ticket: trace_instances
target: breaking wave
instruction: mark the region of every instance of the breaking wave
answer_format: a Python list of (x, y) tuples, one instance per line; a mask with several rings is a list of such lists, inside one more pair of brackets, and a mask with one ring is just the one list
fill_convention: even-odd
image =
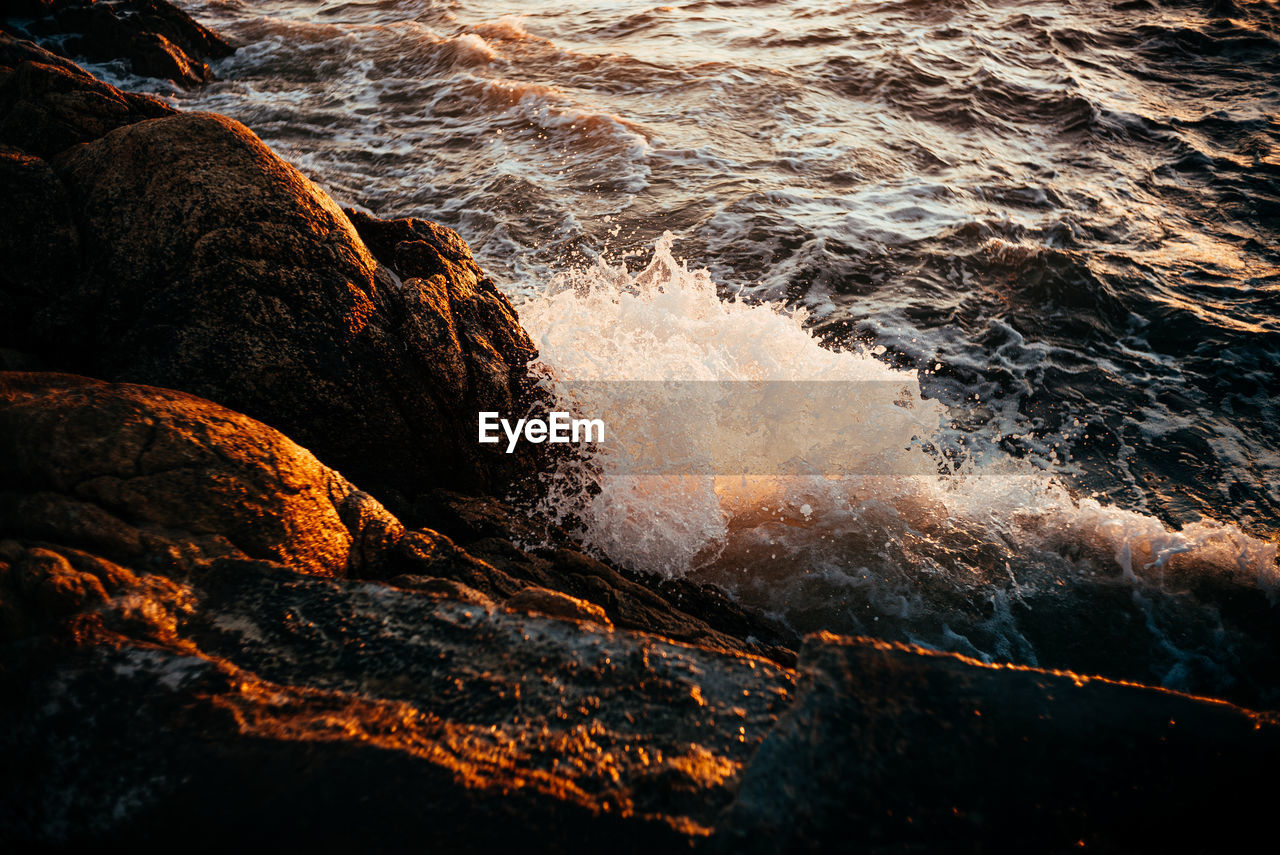
[[(578, 527), (586, 543), (630, 568), (715, 582), (801, 630), (826, 629), (873, 633), (985, 657), (1059, 666), (1071, 636), (1104, 617), (1136, 625), (1144, 645), (1160, 647), (1162, 682), (1183, 688), (1233, 679), (1225, 649), (1188, 643), (1187, 629), (1211, 620), (1228, 637), (1212, 598), (1187, 594), (1197, 588), (1244, 590), (1269, 601), (1280, 583), (1276, 546), (1212, 518), (1173, 528), (1147, 515), (1076, 494), (1051, 471), (1005, 453), (998, 445), (955, 426), (950, 408), (922, 394), (920, 372), (889, 367), (874, 350), (826, 348), (806, 327), (807, 314), (721, 294), (709, 274), (675, 260), (670, 233), (658, 240), (650, 263), (635, 274), (606, 260), (561, 275), (518, 307), (522, 321), (538, 346), (550, 389), (563, 407), (607, 421), (610, 440), (547, 475), (550, 489), (541, 511)], [(708, 401), (752, 395), (763, 383), (773, 390), (745, 407), (755, 418), (728, 418)], [(815, 395), (844, 395), (820, 413), (797, 412), (796, 402)], [(1040, 632), (1027, 624), (1050, 619), (1069, 637), (1032, 641)], [(690, 458), (713, 467), (680, 468)]]

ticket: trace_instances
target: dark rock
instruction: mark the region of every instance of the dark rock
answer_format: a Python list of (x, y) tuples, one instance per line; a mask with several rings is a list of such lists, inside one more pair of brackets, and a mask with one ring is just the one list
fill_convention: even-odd
[(132, 44), (132, 67), (135, 73), (149, 77), (168, 79), (190, 86), (209, 81), (212, 75), (206, 64), (195, 62), (180, 48), (163, 35), (151, 33), (136, 36)]
[(174, 111), (158, 99), (123, 92), (97, 80), (73, 64), (37, 47), (29, 42), (0, 33), (0, 143), (46, 159), (76, 144), (96, 139), (117, 128), (147, 119), (173, 115)]
[(761, 746), (718, 833), (717, 851), (782, 853), (847, 851), (1062, 852), (1073, 850), (1120, 852), (1213, 852), (1238, 850), (1244, 842), (1269, 834), (1272, 766), (1280, 751), (1280, 719), (1222, 702), (1062, 672), (995, 666), (888, 642), (818, 636), (809, 639), (801, 655), (801, 679), (797, 701)]
[(672, 639), (724, 651), (743, 652), (766, 657), (785, 665), (794, 665), (799, 638), (785, 627), (735, 603), (717, 588), (683, 579), (668, 579), (622, 570), (585, 553), (567, 534), (523, 516), (514, 506), (492, 497), (472, 497), (439, 489), (424, 497), (407, 518), (412, 526), (449, 531), (474, 564), (450, 563), (448, 571), (433, 571), (434, 576), (461, 572), (457, 579), (500, 600), (529, 585), (551, 589), (599, 605), (611, 622), (620, 627), (656, 633)]
[(421, 575), (444, 577), (477, 590), (490, 597), (502, 599), (516, 592), (525, 584), (466, 552), (444, 535), (428, 530), (409, 531), (397, 544), (386, 565), (386, 573), (412, 576)]
[(93, 574), (76, 570), (66, 558), (56, 552), (46, 549), (34, 548), (25, 551), (12, 566), (10, 574), (16, 587), (23, 596), (32, 602), (38, 610), (51, 617), (69, 615), (106, 602), (108, 597), (101, 581)]
[(477, 277), (483, 277), (482, 273), (474, 261), (468, 246), (456, 232), (432, 222), (414, 218), (382, 220), (352, 208), (343, 209), (373, 254), (404, 278), (427, 278), (448, 271), (451, 266), (462, 266)]
[[(411, 851), (427, 842), (451, 851), (566, 852), (605, 846), (617, 852), (681, 851), (707, 835), (755, 748), (788, 701), (790, 673), (757, 659), (728, 656), (639, 634), (598, 629), (593, 623), (546, 619), (367, 583), (302, 576), (267, 562), (219, 561), (187, 586), (114, 599), (80, 621), (73, 640), (38, 640), (0, 647), (0, 749), (7, 761), (0, 779), (0, 837), (24, 850), (36, 846), (69, 850), (131, 846), (218, 852), (239, 845)], [(145, 599), (152, 614), (170, 615), (171, 635), (136, 637), (117, 613)]]
[[(471, 490), (504, 490), (532, 474), (527, 460), (473, 441), (479, 409), (515, 410), (533, 350), (509, 303), (466, 257), (452, 256), (447, 272), (397, 283), (368, 252), (348, 220), (326, 194), (273, 154), (242, 125), (215, 115), (180, 115), (124, 127), (54, 159), (60, 187), (39, 162), (21, 161), (26, 183), (4, 191), (39, 208), (38, 193), (60, 229), (44, 232), (34, 247), (15, 241), (7, 254), (19, 261), (4, 278), (6, 304), (14, 307), (3, 344), (80, 374), (181, 389), (222, 403), (279, 428), (377, 493), (411, 493), (439, 485)], [(14, 76), (51, 75), (78, 85), (91, 85), (67, 72), (27, 63)], [(44, 267), (28, 256), (66, 258), (63, 270)], [(74, 137), (35, 148), (46, 154)], [(134, 118), (120, 102), (120, 123)], [(61, 213), (70, 204), (75, 231)], [(66, 249), (78, 236), (79, 255)]]
[(224, 39), (193, 20), (183, 11), (161, 0), (28, 0), (14, 4), (7, 12), (7, 17), (32, 19), (24, 26), (26, 32), (45, 42), (46, 46), (70, 56), (80, 56), (95, 62), (106, 62), (119, 59), (128, 60), (134, 73), (144, 76), (167, 79), (184, 86), (196, 86), (213, 78), (206, 60), (228, 56), (235, 51)]
[[(0, 230), (0, 303), (0, 330), (5, 330), (11, 319), (28, 316), (36, 306), (49, 299), (76, 274), (79, 260), (79, 240), (69, 202), (62, 184), (47, 162), (38, 157), (0, 144), (0, 198), (9, 217), (4, 229)], [(15, 340), (15, 331), (8, 331), (3, 340)]]

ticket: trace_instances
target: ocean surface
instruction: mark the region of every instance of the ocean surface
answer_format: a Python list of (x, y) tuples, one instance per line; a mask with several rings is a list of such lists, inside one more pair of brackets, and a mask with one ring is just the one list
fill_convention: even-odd
[(796, 627), (892, 637), (979, 657), (1096, 673), (1267, 706), (1280, 705), (1280, 569), (1280, 3), (1242, 2), (692, 0), (677, 3), (484, 0), (345, 2), (221, 0), (181, 4), (241, 47), (206, 89), (188, 93), (97, 65), (113, 82), (240, 119), (338, 199), (384, 216), (425, 216), (457, 229), (518, 307), (558, 395), (580, 383), (692, 382), (732, 391), (737, 383), (825, 384), (849, 424), (809, 424), (840, 441), (807, 450), (807, 471), (765, 475), (755, 465), (772, 454), (768, 436), (718, 423), (700, 439), (727, 471), (697, 474), (635, 465), (636, 456), (659, 454), (692, 410), (670, 399), (629, 396), (631, 412), (608, 414), (648, 432), (625, 461), (603, 450), (586, 470), (556, 473), (542, 512), (565, 519), (597, 550), (640, 570), (705, 578)]

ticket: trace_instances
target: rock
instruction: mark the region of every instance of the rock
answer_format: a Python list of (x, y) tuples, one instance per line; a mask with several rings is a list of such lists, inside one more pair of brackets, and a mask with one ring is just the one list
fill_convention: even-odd
[(70, 56), (81, 56), (95, 62), (106, 62), (119, 59), (129, 60), (133, 72), (142, 76), (167, 79), (184, 86), (196, 86), (213, 78), (206, 60), (228, 56), (235, 51), (224, 39), (193, 20), (185, 12), (161, 0), (27, 0), (9, 14), (33, 19), (23, 29), (37, 38), (46, 37), (47, 45)]
[(189, 86), (206, 82), (213, 76), (208, 66), (201, 62), (194, 61), (180, 48), (161, 34), (145, 33), (135, 38), (131, 47), (133, 52), (132, 65), (134, 72), (143, 76), (167, 79)]
[(387, 562), (387, 572), (414, 576), (421, 575), (443, 577), (477, 590), (489, 597), (503, 598), (516, 592), (522, 587), (522, 583), (469, 554), (444, 535), (428, 530), (408, 532), (396, 545)]
[[(51, 543), (91, 553), (90, 563), (107, 561), (138, 569), (184, 574), (218, 557), (236, 557), (270, 561), (300, 572), (339, 575), (369, 567), (404, 533), (398, 521), (371, 499), (284, 436), (247, 417), (186, 394), (147, 387), (104, 383), (67, 375), (0, 373), (0, 536)], [(59, 591), (74, 589), (91, 598), (97, 591), (60, 570)]]
[(263, 562), (226, 561), (191, 580), (187, 611), (156, 603), (177, 616), (170, 640), (144, 642), (118, 628), (115, 600), (79, 628), (75, 644), (34, 641), (0, 647), (0, 744), (9, 774), (0, 776), (0, 837), (23, 849), (139, 846), (217, 851), (246, 843), (307, 849), (358, 846), (362, 851), (413, 850), (427, 840), (448, 850), (566, 852), (601, 846), (620, 852), (680, 851), (707, 837), (756, 746), (789, 701), (791, 674), (763, 660), (719, 654), (636, 633), (603, 631), (596, 625), (511, 613), (374, 584), (301, 575)]
[(461, 583), (452, 580), (426, 576), (405, 574), (391, 578), (387, 583), (400, 589), (429, 594), (444, 599), (481, 606), (487, 609), (495, 608), (494, 601), (484, 594)]
[[(194, 113), (128, 125), (50, 160), (61, 189), (39, 162), (17, 163), (27, 177), (8, 194), (30, 199), (42, 192), (58, 230), (50, 230), (34, 248), (10, 247), (18, 263), (4, 277), (6, 305), (13, 307), (0, 345), (36, 355), (65, 371), (179, 389), (208, 398), (279, 428), (379, 496), (395, 496), (444, 485), (463, 490), (503, 490), (530, 478), (530, 462), (474, 441), (477, 411), (517, 409), (533, 348), (507, 301), (467, 258), (451, 254), (445, 272), (399, 282), (371, 256), (344, 213), (322, 191), (274, 154), (243, 126), (220, 116)], [(80, 253), (63, 252), (73, 270), (51, 271), (37, 261), (76, 240)], [(27, 63), (14, 74), (58, 75), (79, 87), (80, 77)], [(44, 132), (23, 151), (47, 153), (61, 145)], [(70, 222), (58, 213), (70, 205)]]
[(338, 841), (403, 850), (426, 838), (486, 849), (520, 843), (525, 850), (562, 852), (589, 843), (639, 851), (688, 847), (708, 835), (755, 746), (786, 705), (791, 673), (762, 659), (678, 644), (657, 636), (613, 630), (599, 606), (524, 583), (501, 610), (485, 594), (444, 576), (392, 576), (394, 586), (341, 577), (357, 569), (387, 575), (380, 562), (416, 564), (443, 573), (498, 572), (434, 531), (405, 532), (386, 511), (300, 447), (260, 422), (182, 392), (48, 373), (0, 373), (0, 715), (0, 745), (8, 773), (0, 777), (0, 837), (20, 848), (76, 849), (89, 845), (224, 849), (236, 840), (327, 847)]
[(158, 99), (123, 92), (97, 80), (73, 64), (29, 43), (0, 32), (0, 143), (46, 159), (76, 144), (96, 139), (114, 129), (147, 119), (173, 115), (174, 111)]
[(64, 556), (47, 549), (34, 548), (26, 551), (12, 568), (11, 574), (20, 592), (46, 614), (54, 617), (74, 613), (107, 601), (107, 593), (100, 580), (92, 574), (76, 570)]
[(507, 610), (575, 621), (588, 621), (606, 628), (612, 628), (612, 624), (601, 607), (593, 603), (545, 588), (531, 586), (523, 589), (506, 601)]
[(483, 273), (475, 263), (469, 248), (457, 233), (436, 223), (414, 218), (382, 220), (356, 209), (343, 208), (352, 223), (373, 254), (406, 278), (428, 278), (442, 273), (458, 279), (458, 274), (451, 269), (462, 267), (475, 278), (483, 278)]
[[(22, 287), (6, 287), (0, 290), (0, 309), (5, 319), (29, 315), (33, 308), (51, 297), (76, 273), (79, 254), (79, 240), (69, 201), (61, 182), (46, 161), (17, 149), (0, 145), (0, 186), (6, 210), (12, 213), (0, 235), (0, 281), (7, 283), (22, 283)], [(9, 322), (0, 319), (0, 330)], [(15, 336), (11, 333), (4, 337), (11, 341)]]
[(1280, 716), (1255, 713), (1226, 703), (1141, 686), (1038, 669), (991, 665), (895, 643), (821, 635), (810, 638), (802, 651), (799, 696), (755, 756), (717, 835), (715, 852), (932, 851), (1063, 852), (1076, 849), (1116, 852), (1229, 851), (1268, 832), (1274, 788), (1267, 785), (1280, 747)]
[[(468, 562), (451, 561), (446, 569), (432, 569), (430, 575), (447, 575), (500, 600), (529, 585), (548, 589), (599, 605), (615, 626), (649, 632), (727, 652), (741, 652), (766, 657), (786, 666), (794, 665), (799, 639), (789, 628), (735, 603), (720, 590), (683, 579), (667, 579), (621, 570), (584, 552), (566, 533), (530, 519), (509, 504), (492, 497), (472, 497), (438, 489), (424, 497), (405, 518), (412, 527), (449, 531), (456, 539), (449, 547), (465, 549)], [(410, 541), (407, 537), (396, 550), (405, 554)], [(537, 548), (521, 547), (516, 544), (544, 544)]]

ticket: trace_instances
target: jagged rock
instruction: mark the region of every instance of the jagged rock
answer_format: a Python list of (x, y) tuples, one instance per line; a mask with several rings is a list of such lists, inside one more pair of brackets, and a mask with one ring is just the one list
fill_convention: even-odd
[(45, 37), (48, 45), (70, 56), (82, 56), (97, 63), (127, 58), (135, 74), (170, 80), (185, 86), (198, 85), (212, 79), (212, 73), (205, 60), (228, 56), (235, 51), (224, 39), (193, 20), (183, 11), (162, 0), (19, 0), (7, 10), (7, 16), (33, 19), (25, 26), (25, 31), (38, 38)]
[[(467, 496), (439, 489), (426, 496), (406, 518), (412, 527), (449, 531), (455, 539), (448, 547), (465, 549), (467, 562), (449, 561), (446, 569), (426, 571), (434, 575), (446, 575), (501, 600), (529, 585), (550, 589), (599, 606), (614, 625), (653, 633), (723, 651), (744, 652), (766, 657), (785, 665), (794, 665), (799, 638), (787, 628), (737, 604), (718, 589), (683, 579), (665, 579), (626, 571), (586, 554), (563, 532), (528, 518), (507, 503), (492, 497)], [(414, 541), (407, 537), (396, 549), (406, 561)], [(515, 544), (543, 544), (521, 548)]]
[[(529, 479), (529, 461), (474, 442), (476, 411), (517, 409), (532, 348), (509, 303), (470, 261), (455, 255), (442, 261), (446, 271), (400, 282), (371, 256), (348, 220), (326, 194), (275, 155), (242, 125), (220, 116), (193, 113), (129, 125), (51, 159), (52, 174), (22, 151), (47, 154), (85, 135), (77, 131), (52, 143), (53, 132), (7, 138), (28, 177), (0, 196), (33, 200), (40, 192), (61, 229), (45, 232), (36, 245), (5, 246), (4, 305), (15, 308), (4, 321), (5, 346), (36, 355), (63, 369), (86, 375), (177, 388), (217, 401), (279, 428), (379, 495), (411, 494), (436, 485), (468, 490), (500, 490)], [(75, 86), (89, 85), (71, 73), (25, 62), (13, 76), (55, 77)], [(31, 260), (59, 250), (65, 266), (55, 272)], [(135, 118), (121, 100), (119, 121)], [(40, 89), (31, 103), (46, 103)]]
[(1274, 758), (1280, 755), (1280, 716), (1251, 712), (1227, 703), (1062, 672), (991, 665), (895, 643), (820, 635), (809, 638), (801, 653), (798, 699), (759, 749), (718, 832), (715, 851), (787, 853), (844, 851), (1061, 852), (1072, 850), (1119, 852), (1233, 852), (1269, 833)]

